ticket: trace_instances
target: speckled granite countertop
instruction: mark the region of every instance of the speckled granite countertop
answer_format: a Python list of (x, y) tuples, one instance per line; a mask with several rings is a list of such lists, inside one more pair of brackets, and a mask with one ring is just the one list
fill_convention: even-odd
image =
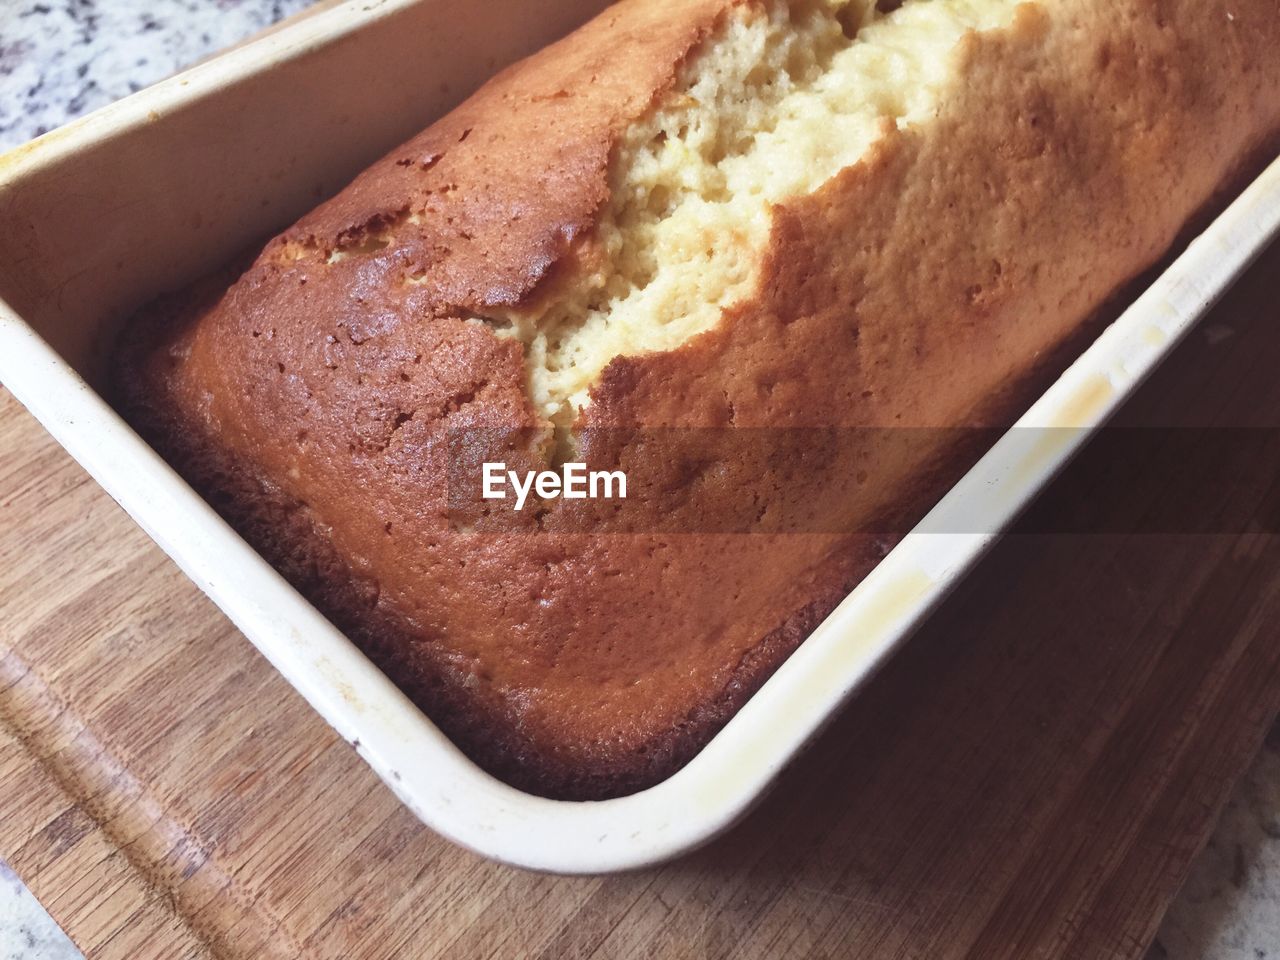
[[(0, 0), (0, 151), (16, 145), (172, 73), (307, 6), (311, 0)], [(1149, 960), (1280, 960), (1280, 729), (1278, 725), (1256, 763), (1235, 794), (1150, 952)], [(67, 960), (80, 955), (12, 873), (0, 862), (0, 960)]]
[(1194, 960), (1200, 958), (1223, 960), (1280, 960), (1280, 723), (1272, 731), (1258, 759), (1237, 788), (1204, 852), (1200, 855), (1177, 901), (1169, 912), (1147, 960)]
[(82, 955), (25, 888), (20, 880), (4, 863), (0, 861), (0, 960), (77, 960)]
[(0, 0), (0, 149), (11, 147), (137, 90), (308, 6), (311, 0)]

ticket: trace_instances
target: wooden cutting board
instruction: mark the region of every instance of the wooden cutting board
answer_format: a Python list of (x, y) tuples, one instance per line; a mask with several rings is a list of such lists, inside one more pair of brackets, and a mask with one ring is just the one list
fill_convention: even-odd
[[(608, 878), (557, 878), (496, 866), (450, 845), (423, 829), (218, 612), (6, 394), (0, 394), (0, 851), (91, 958), (636, 957), (1139, 958), (1230, 790), (1280, 707), (1280, 538), (1269, 533), (1016, 535), (1005, 540), (737, 830), (702, 851), (663, 868)], [(1123, 422), (1280, 427), (1280, 246), (1275, 247), (1125, 409)], [(1054, 488), (1091, 501), (1137, 489), (1142, 503), (1160, 504), (1169, 466), (1118, 483), (1086, 455)]]
[[(704, 850), (665, 867), (609, 878), (558, 878), (499, 867), (449, 845), (422, 828), (217, 611), (11, 399), (0, 390), (0, 853), (90, 957), (113, 958), (653, 957), (1139, 958), (1221, 806), (1280, 707), (1280, 544), (1274, 514), (1224, 533), (1017, 534), (1004, 541), (739, 828)], [(1280, 246), (1275, 247), (1127, 407), (1122, 422), (1280, 428)], [(1117, 475), (1104, 458), (1084, 456), (1053, 488), (1060, 499), (1156, 510), (1174, 494), (1169, 461), (1158, 458)]]

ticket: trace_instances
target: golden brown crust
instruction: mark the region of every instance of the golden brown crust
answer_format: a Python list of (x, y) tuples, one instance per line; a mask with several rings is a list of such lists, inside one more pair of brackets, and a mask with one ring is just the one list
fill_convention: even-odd
[[(864, 161), (776, 210), (760, 289), (712, 330), (670, 352), (614, 359), (593, 391), (579, 430), (613, 427), (713, 429), (853, 428), (848, 442), (790, 457), (749, 455), (702, 470), (696, 441), (667, 440), (663, 457), (645, 456), (643, 443), (610, 450), (654, 497), (629, 499), (619, 515), (556, 505), (530, 521), (470, 516), (478, 531), (458, 531), (448, 498), (451, 436), (514, 428), (512, 457), (538, 462), (541, 424), (529, 408), (520, 345), (465, 317), (547, 296), (555, 274), (570, 278), (607, 194), (608, 159), (621, 130), (651, 104), (732, 5), (729, 0), (627, 1), (577, 34), (499, 77), (456, 112), (392, 154), (271, 244), (216, 304), (160, 305), (132, 332), (123, 378), (130, 415), (256, 544), (367, 650), (482, 764), (522, 787), (555, 796), (602, 797), (648, 785), (686, 760), (879, 557), (887, 545), (860, 521), (890, 511), (915, 517), (956, 479), (965, 462), (947, 449), (886, 448), (855, 428), (959, 426), (1000, 423), (1033, 370), (1116, 290), (1155, 261), (1249, 151), (1280, 127), (1280, 9), (1275, 0), (1069, 0), (1023, 4), (1008, 29), (968, 35), (962, 46), (964, 82), (925, 130), (888, 130)], [(752, 533), (713, 531), (706, 518), (751, 502)], [(378, 235), (396, 230), (396, 246), (380, 253)], [(325, 266), (332, 250), (367, 250)]]

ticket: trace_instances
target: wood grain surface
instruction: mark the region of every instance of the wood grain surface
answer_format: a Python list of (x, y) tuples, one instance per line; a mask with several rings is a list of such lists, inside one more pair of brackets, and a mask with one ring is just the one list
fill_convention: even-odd
[[(708, 848), (662, 868), (606, 878), (560, 878), (501, 867), (447, 844), (419, 825), (219, 613), (6, 393), (0, 392), (0, 851), (90, 958), (636, 957), (1139, 958), (1225, 799), (1280, 707), (1280, 543), (1274, 514), (1219, 532), (1022, 533), (1007, 537), (740, 827)], [(1272, 249), (1123, 411), (1122, 423), (1280, 428), (1280, 246)], [(1167, 458), (1117, 475), (1088, 454), (1054, 484), (1059, 499), (1155, 510), (1175, 491)]]

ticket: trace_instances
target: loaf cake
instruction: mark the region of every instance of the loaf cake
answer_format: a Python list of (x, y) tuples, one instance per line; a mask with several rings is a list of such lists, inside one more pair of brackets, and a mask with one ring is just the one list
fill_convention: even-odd
[[(1275, 142), (1280, 110), (1280, 0), (622, 0), (572, 35), (511, 68), (245, 260), (144, 309), (125, 329), (114, 366), (120, 410), (233, 525), (359, 645), (481, 766), (518, 787), (555, 798), (605, 798), (645, 788), (684, 764), (965, 469), (972, 453), (959, 438), (1011, 422), (1038, 381), (1077, 346), (1105, 303), (1170, 249), (1187, 223)], [(495, 461), (534, 471), (585, 461), (626, 475), (627, 498), (538, 498), (521, 509), (475, 495), (480, 465)]]

